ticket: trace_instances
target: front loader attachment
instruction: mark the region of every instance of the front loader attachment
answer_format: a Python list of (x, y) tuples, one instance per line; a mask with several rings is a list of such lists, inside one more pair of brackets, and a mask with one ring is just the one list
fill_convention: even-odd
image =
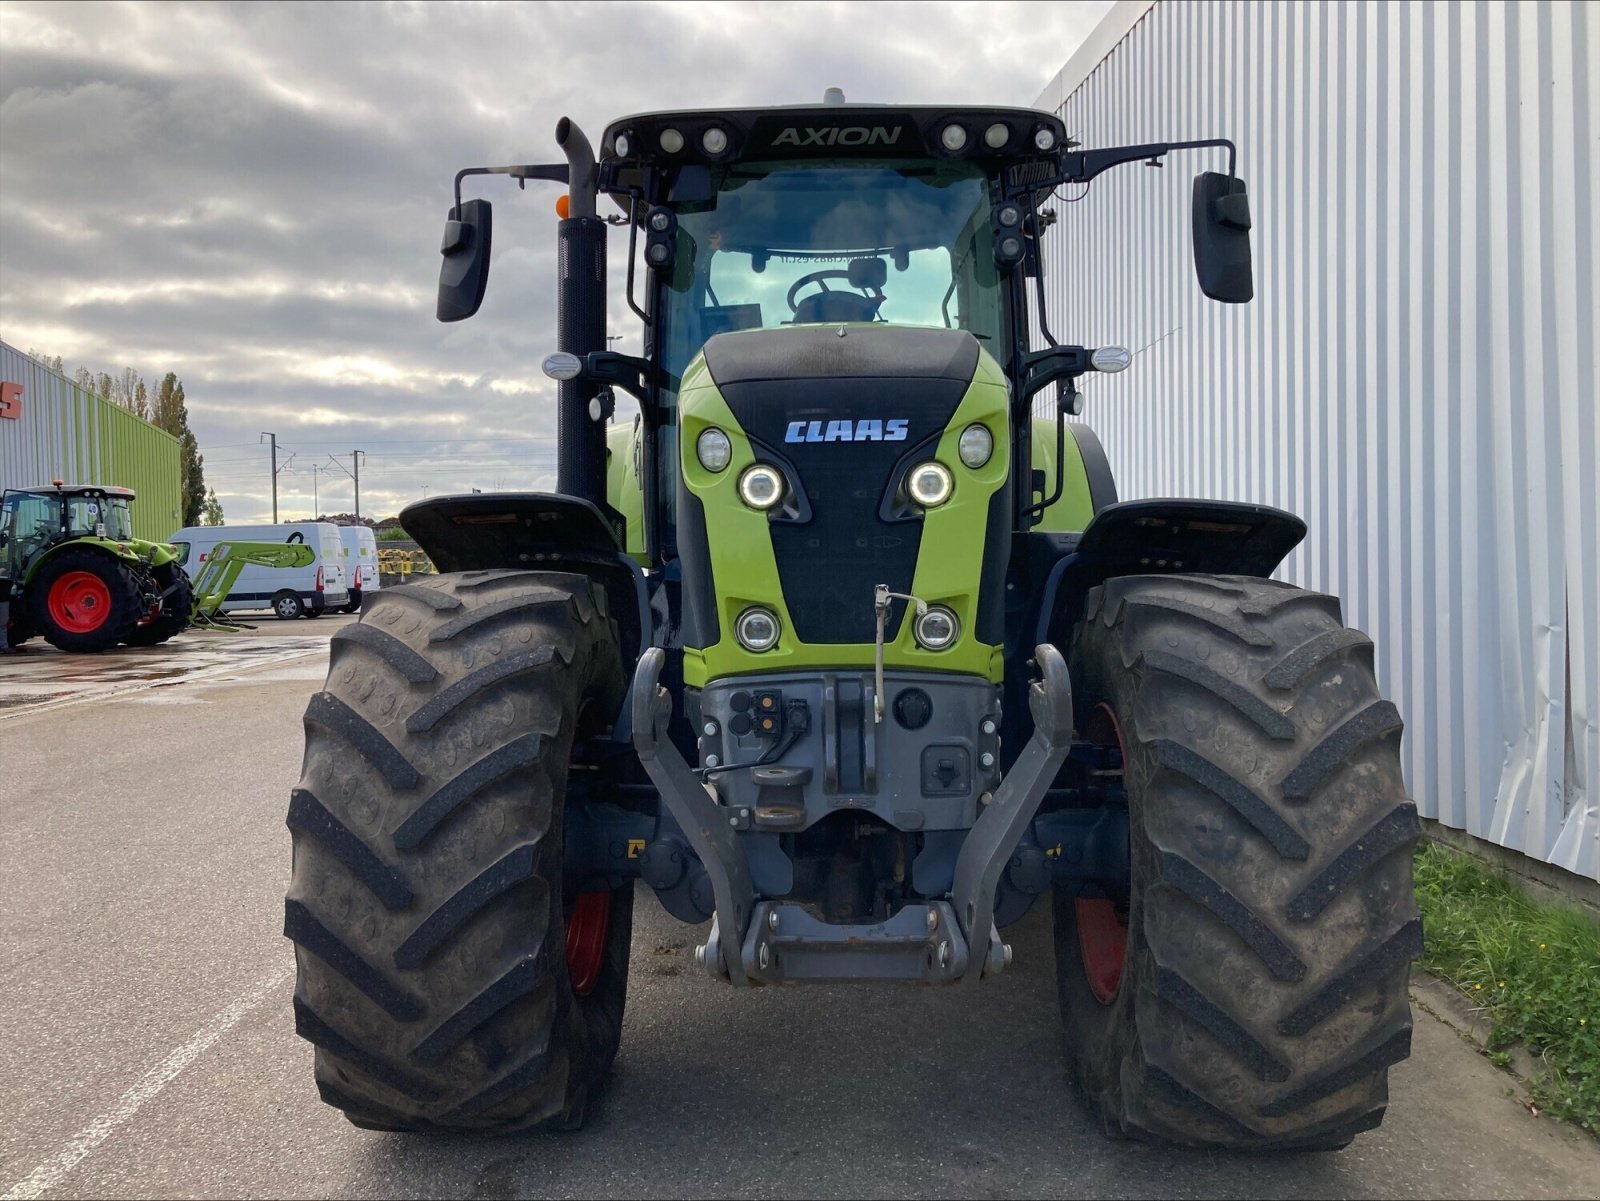
[(202, 568), (192, 579), (194, 602), (190, 623), (197, 627), (229, 631), (241, 628), (221, 619), (217, 612), (246, 565), (254, 565), (272, 568), (293, 568), (309, 566), (315, 559), (315, 551), (305, 544), (252, 541), (220, 542)]

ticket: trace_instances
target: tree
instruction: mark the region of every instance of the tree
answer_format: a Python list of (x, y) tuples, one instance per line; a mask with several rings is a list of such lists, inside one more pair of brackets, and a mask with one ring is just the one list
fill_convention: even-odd
[(203, 456), (199, 454), (197, 441), (188, 426), (184, 389), (175, 373), (169, 371), (160, 382), (152, 407), (151, 420), (155, 425), (176, 437), (180, 443), (183, 525), (192, 526), (199, 524), (206, 502), (206, 489), (203, 477)]
[(222, 506), (213, 488), (207, 488), (206, 497), (202, 510), (200, 524), (208, 526), (221, 526), (225, 524)]

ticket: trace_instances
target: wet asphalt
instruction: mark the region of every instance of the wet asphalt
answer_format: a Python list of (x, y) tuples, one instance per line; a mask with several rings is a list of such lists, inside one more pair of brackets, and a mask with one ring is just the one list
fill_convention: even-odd
[(692, 967), (697, 931), (667, 917), (646, 890), (639, 895), (628, 1016), (614, 1080), (589, 1126), (576, 1134), (499, 1139), (398, 1136), (358, 1131), (316, 1098), (309, 1047), (292, 1034), (292, 955), (280, 932), (290, 844), (282, 820), (301, 757), (300, 713), (323, 677), (326, 638), (348, 617), (263, 625), (246, 636), (184, 634), (171, 649), (72, 658), (38, 646), (0, 661), (0, 946), (0, 1197), (603, 1196), (730, 1197), (1600, 1197), (1600, 1147), (1520, 1105), (1515, 1080), (1491, 1065), (1450, 1027), (1419, 1010), (1413, 1057), (1393, 1071), (1389, 1120), (1343, 1153), (1252, 1158), (1113, 1142), (1101, 1134), (1064, 1077), (1047, 912), (1042, 905), (1012, 933), (1016, 962), (1005, 975), (972, 991), (845, 987), (735, 992)]

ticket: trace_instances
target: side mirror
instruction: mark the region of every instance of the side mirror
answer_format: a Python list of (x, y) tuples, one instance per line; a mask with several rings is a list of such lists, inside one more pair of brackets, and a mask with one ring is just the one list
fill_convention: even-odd
[(485, 294), (489, 267), (492, 225), (490, 202), (482, 199), (467, 200), (449, 214), (441, 247), (443, 262), (441, 266), (436, 313), (440, 322), (452, 322), (469, 318), (477, 312)]
[(1195, 269), (1201, 289), (1209, 298), (1226, 303), (1245, 303), (1254, 298), (1249, 234), (1251, 222), (1244, 180), (1215, 172), (1206, 172), (1195, 176), (1192, 209)]

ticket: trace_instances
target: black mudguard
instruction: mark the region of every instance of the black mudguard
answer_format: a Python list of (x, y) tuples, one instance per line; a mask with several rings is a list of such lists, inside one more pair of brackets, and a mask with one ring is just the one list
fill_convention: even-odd
[(629, 673), (652, 638), (645, 579), (637, 562), (627, 555), (618, 535), (594, 503), (563, 494), (530, 493), (481, 493), (437, 497), (407, 506), (400, 514), (400, 523), (442, 573), (500, 568), (570, 572), (591, 577), (605, 589), (611, 614), (617, 622), (624, 664)]
[(1066, 645), (1090, 589), (1116, 576), (1161, 574), (1228, 574), (1268, 577), (1305, 536), (1307, 528), (1301, 518), (1269, 506), (1230, 502), (1164, 498), (1115, 503), (1100, 510), (1073, 546), (1054, 565), (1041, 592), (1032, 644), (1043, 642)]

